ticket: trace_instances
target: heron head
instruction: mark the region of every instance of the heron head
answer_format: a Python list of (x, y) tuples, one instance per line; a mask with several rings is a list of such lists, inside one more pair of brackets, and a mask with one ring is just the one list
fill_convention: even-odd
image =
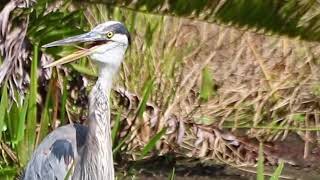
[(43, 46), (44, 47), (50, 47), (68, 45), (79, 43), (85, 43), (88, 47), (62, 58), (59, 60), (45, 66), (46, 67), (50, 67), (70, 62), (85, 56), (90, 56), (90, 58), (100, 64), (118, 67), (121, 63), (123, 59), (125, 52), (127, 48), (131, 42), (130, 35), (126, 27), (121, 23), (117, 21), (109, 21), (98, 25), (89, 32), (64, 39), (52, 42)]

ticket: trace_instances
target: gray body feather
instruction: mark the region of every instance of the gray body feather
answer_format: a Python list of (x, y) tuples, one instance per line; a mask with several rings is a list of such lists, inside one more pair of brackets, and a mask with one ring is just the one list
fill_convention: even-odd
[(74, 172), (71, 168), (71, 175), (69, 179), (76, 180), (114, 180), (114, 172), (112, 152), (112, 146), (110, 120), (110, 115), (108, 95), (110, 92), (110, 88), (111, 84), (106, 84), (102, 85), (105, 79), (99, 79), (93, 88), (90, 95), (89, 118), (88, 127), (77, 124), (73, 125), (68, 125), (58, 128), (49, 134), (36, 149), (29, 163), (23, 176), (23, 180), (64, 180), (74, 161)]
[(79, 156), (82, 152), (85, 141), (85, 137), (87, 136), (88, 128), (84, 126), (77, 124), (72, 125), (68, 125), (58, 128), (49, 134), (36, 149), (28, 164), (27, 168), (22, 177), (23, 180), (63, 180), (68, 172), (73, 163)]

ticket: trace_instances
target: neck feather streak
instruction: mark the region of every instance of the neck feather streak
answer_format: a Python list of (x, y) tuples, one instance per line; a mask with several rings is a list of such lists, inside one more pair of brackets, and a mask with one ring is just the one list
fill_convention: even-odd
[(83, 154), (80, 158), (79, 164), (77, 164), (76, 168), (80, 168), (80, 177), (74, 177), (83, 180), (101, 180), (105, 179), (110, 180), (114, 180), (114, 170), (112, 150), (111, 128), (110, 117), (110, 113), (109, 98), (112, 85), (112, 78), (116, 71), (112, 71), (107, 67), (103, 67), (99, 73), (99, 77), (97, 81), (90, 94), (89, 105), (89, 129), (84, 149), (83, 150)]

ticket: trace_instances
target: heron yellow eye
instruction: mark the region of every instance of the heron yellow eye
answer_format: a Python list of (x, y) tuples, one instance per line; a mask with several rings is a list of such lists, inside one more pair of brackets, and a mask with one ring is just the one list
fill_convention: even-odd
[(106, 36), (108, 37), (106, 38), (110, 38), (108, 39), (112, 38), (113, 34), (114, 36), (113, 32), (109, 31), (111, 32), (107, 32)]

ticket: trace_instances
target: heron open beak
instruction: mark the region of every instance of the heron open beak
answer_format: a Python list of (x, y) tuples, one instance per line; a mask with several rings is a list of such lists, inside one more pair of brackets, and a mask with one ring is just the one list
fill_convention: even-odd
[(49, 64), (42, 66), (45, 68), (51, 67), (68, 63), (76, 60), (83, 57), (90, 55), (95, 49), (99, 47), (99, 45), (104, 44), (108, 41), (107, 39), (102, 37), (98, 34), (94, 32), (89, 32), (84, 34), (83, 34), (56, 41), (50, 43), (42, 46), (43, 48), (58, 46), (70, 45), (73, 44), (87, 42), (92, 42), (93, 46), (89, 48), (88, 49), (84, 48), (71, 54), (64, 57), (56, 61)]

